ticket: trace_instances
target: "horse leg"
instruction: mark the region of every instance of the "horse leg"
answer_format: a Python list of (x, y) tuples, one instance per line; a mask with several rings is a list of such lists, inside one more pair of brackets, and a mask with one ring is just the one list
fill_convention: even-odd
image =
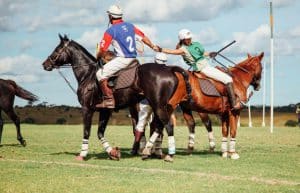
[(26, 140), (23, 139), (20, 129), (20, 119), (16, 114), (13, 109), (9, 109), (11, 110), (6, 111), (6, 113), (8, 116), (14, 123), (16, 127), (17, 135), (17, 139), (20, 143), (21, 145), (25, 147), (26, 145)]
[[(158, 137), (157, 137), (151, 150), (151, 153), (152, 157), (156, 157), (157, 158), (162, 159), (163, 156), (162, 147), (163, 134), (162, 131)], [(157, 127), (157, 120), (158, 122), (157, 118), (155, 118), (151, 121), (150, 126), (150, 135), (151, 137)]]
[(144, 160), (150, 157), (151, 153), (151, 149), (152, 149), (156, 140), (162, 132), (163, 130), (163, 124), (160, 123), (162, 122), (158, 119), (157, 115), (154, 115), (154, 119), (153, 121), (155, 122), (155, 126), (156, 126), (154, 131), (151, 135), (150, 133), (150, 137), (145, 146), (145, 147), (142, 152), (142, 159)]
[(88, 109), (83, 107), (82, 109), (83, 117), (83, 121), (84, 127), (83, 132), (83, 136), (81, 148), (81, 152), (80, 153), (75, 159), (79, 161), (83, 161), (87, 156), (88, 152), (88, 146), (90, 134), (92, 120), (93, 114), (94, 112)]
[(189, 130), (188, 145), (187, 149), (187, 153), (190, 154), (192, 153), (194, 149), (195, 137), (195, 121), (192, 114), (192, 111), (188, 109), (183, 107), (182, 105), (181, 108), (183, 112), (183, 116), (185, 120)]
[(239, 115), (235, 113), (230, 112), (229, 117), (230, 133), (231, 138), (229, 144), (229, 155), (231, 159), (239, 159), (239, 157), (240, 157), (236, 151), (235, 147), (236, 145), (236, 137), (237, 125), (238, 117)]
[(3, 126), (4, 124), (1, 113), (2, 112), (0, 108), (0, 145), (1, 143), (2, 138)]
[(107, 109), (101, 109), (99, 115), (98, 131), (97, 133), (98, 137), (101, 142), (102, 145), (104, 149), (108, 154), (110, 159), (115, 160), (119, 160), (121, 157), (121, 153), (119, 148), (118, 147), (114, 148), (111, 147), (109, 143), (104, 137), (105, 132), (107, 124), (109, 120), (111, 114), (111, 110)]
[(222, 139), (221, 146), (222, 157), (227, 158), (228, 156), (228, 147), (227, 142), (228, 134), (229, 118), (227, 113), (225, 113), (221, 115), (222, 132), (222, 137), (223, 135)]
[[(138, 121), (138, 104), (137, 104), (133, 106), (131, 106), (130, 105), (129, 110), (131, 118), (132, 126), (132, 130), (134, 137), (134, 138), (136, 138), (135, 131), (136, 126)], [(137, 154), (138, 144), (135, 143), (135, 139), (134, 140), (132, 147), (131, 152), (132, 155), (136, 155)]]
[[(168, 162), (173, 162), (173, 156), (174, 156), (176, 151), (174, 135), (174, 126), (172, 122), (170, 122), (170, 118), (172, 113), (174, 109), (172, 107), (168, 106), (166, 108), (162, 109), (158, 108), (155, 112), (155, 116), (158, 116), (155, 118), (159, 118), (157, 126), (159, 126), (157, 128), (159, 133), (155, 132), (152, 134), (151, 139), (153, 135), (155, 137), (154, 142), (159, 135), (161, 133), (162, 133), (164, 127), (165, 127), (168, 135), (168, 155), (165, 156), (164, 160)], [(146, 146), (145, 150), (147, 148), (147, 144)], [(153, 142), (152, 144), (153, 147)]]
[(199, 115), (202, 121), (205, 126), (208, 133), (209, 149), (212, 153), (213, 152), (216, 146), (214, 137), (212, 127), (212, 123), (208, 115), (209, 114), (203, 113), (199, 113)]

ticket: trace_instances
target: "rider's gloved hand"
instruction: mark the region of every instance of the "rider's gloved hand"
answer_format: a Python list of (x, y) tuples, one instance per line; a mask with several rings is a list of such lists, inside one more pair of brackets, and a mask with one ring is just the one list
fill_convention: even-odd
[(217, 56), (217, 52), (210, 52), (209, 55), (210, 58), (215, 58)]

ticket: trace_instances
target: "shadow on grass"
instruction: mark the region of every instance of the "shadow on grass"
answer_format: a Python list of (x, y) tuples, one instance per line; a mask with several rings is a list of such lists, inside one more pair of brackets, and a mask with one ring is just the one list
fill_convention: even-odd
[[(101, 159), (105, 160), (110, 158), (106, 152), (98, 152), (100, 153), (94, 152), (89, 152), (87, 156), (84, 160), (86, 161), (92, 159)], [(137, 156), (131, 155), (130, 151), (132, 150), (129, 148), (122, 148), (121, 151), (121, 159), (128, 159), (137, 157), (138, 155)], [(70, 155), (74, 156), (74, 157), (79, 155), (79, 152), (68, 152), (66, 151), (64, 152), (51, 153), (48, 155)]]
[[(95, 159), (106, 160), (110, 158), (106, 152), (100, 152), (98, 153), (94, 152), (90, 152), (84, 160), (87, 161), (93, 159)], [(121, 148), (121, 159), (132, 159), (138, 157), (142, 157), (139, 155), (132, 155), (131, 152), (131, 148)], [(206, 155), (220, 156), (222, 152), (218, 151), (211, 152), (207, 150), (199, 151), (195, 151), (195, 149), (192, 153), (192, 155), (200, 155), (198, 156), (201, 157), (206, 157)], [(62, 152), (52, 153), (48, 155), (70, 155), (75, 157), (79, 155), (79, 153), (77, 152), (70, 152), (64, 151), (66, 152)], [(187, 150), (184, 148), (179, 148), (177, 149), (176, 150), (176, 155), (185, 156), (190, 156), (191, 154), (187, 153)], [(167, 148), (163, 148), (163, 153), (167, 154), (168, 150)], [(160, 159), (158, 158), (154, 156), (155, 157), (151, 157), (151, 159)]]
[(20, 144), (0, 144), (0, 147), (25, 147)]
[[(177, 148), (176, 151), (176, 155), (188, 156), (191, 155), (191, 154), (193, 155), (197, 155), (201, 156), (206, 155), (214, 155), (219, 156), (221, 155), (221, 151), (212, 151), (212, 152), (208, 150), (197, 151), (195, 150), (190, 154), (186, 151), (188, 150), (184, 148)], [(169, 150), (165, 149), (164, 148), (164, 152), (166, 152)]]

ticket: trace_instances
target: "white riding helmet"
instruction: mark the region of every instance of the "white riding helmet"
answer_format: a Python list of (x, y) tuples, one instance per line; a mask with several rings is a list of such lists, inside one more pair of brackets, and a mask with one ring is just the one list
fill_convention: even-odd
[(179, 40), (189, 39), (192, 38), (192, 34), (191, 34), (190, 30), (186, 29), (181, 29), (179, 32), (178, 36)]
[(155, 56), (155, 62), (159, 64), (166, 64), (167, 62), (167, 55), (164, 53), (158, 52)]
[(123, 12), (120, 6), (116, 5), (111, 5), (107, 12), (107, 13), (113, 17), (114, 18), (122, 18)]

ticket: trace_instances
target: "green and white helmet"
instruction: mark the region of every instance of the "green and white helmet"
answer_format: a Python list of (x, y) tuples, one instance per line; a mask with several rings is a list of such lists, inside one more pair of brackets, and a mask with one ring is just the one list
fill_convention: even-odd
[(116, 5), (111, 5), (107, 12), (107, 13), (113, 17), (114, 18), (122, 18), (123, 12), (120, 6)]

